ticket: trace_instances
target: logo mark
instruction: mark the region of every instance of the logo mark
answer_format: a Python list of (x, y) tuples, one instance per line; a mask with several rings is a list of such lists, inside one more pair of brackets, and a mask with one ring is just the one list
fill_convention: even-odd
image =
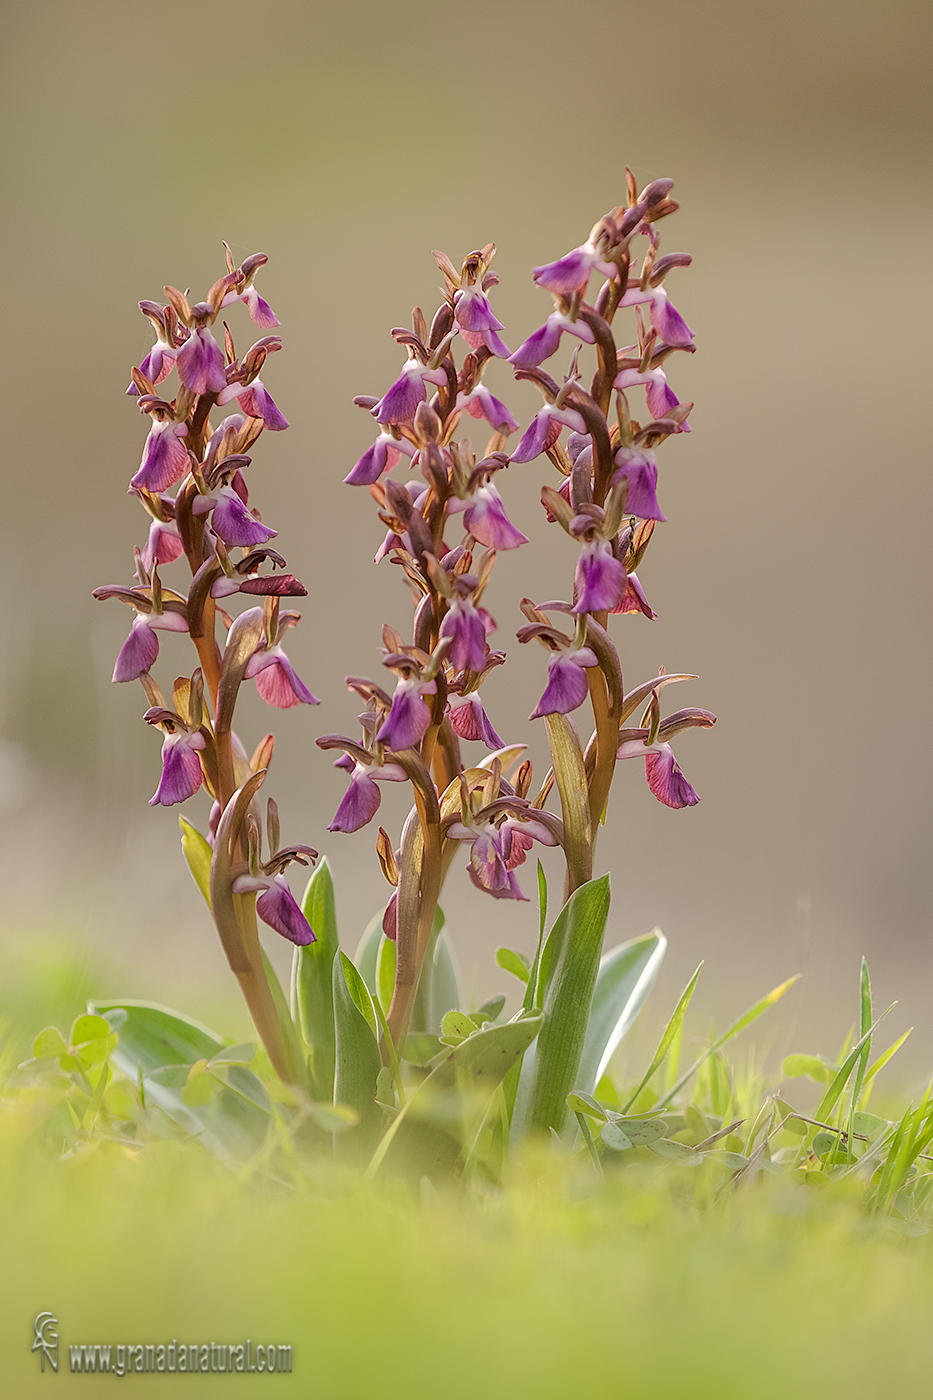
[(43, 1373), (47, 1361), (53, 1371), (58, 1372), (58, 1320), (52, 1313), (46, 1311), (38, 1313), (34, 1321), (34, 1339), (31, 1351), (40, 1351), (40, 1368)]

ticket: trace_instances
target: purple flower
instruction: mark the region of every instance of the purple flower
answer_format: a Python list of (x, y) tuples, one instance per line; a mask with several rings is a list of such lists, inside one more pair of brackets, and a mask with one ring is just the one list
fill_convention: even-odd
[(542, 823), (535, 821), (520, 821), (510, 816), (498, 830), (491, 822), (485, 821), (468, 825), (458, 822), (451, 825), (447, 833), (451, 839), (471, 843), (468, 871), (469, 877), (476, 887), (499, 899), (527, 900), (513, 872), (525, 859), (534, 839), (552, 847), (556, 842), (554, 836)]
[(495, 730), (486, 714), (479, 695), (474, 692), (467, 696), (462, 704), (449, 706), (449, 715), (451, 726), (460, 738), (466, 740), (481, 740), (489, 749), (496, 750), (504, 748), (504, 743)]
[(187, 470), (189, 463), (188, 449), (182, 440), (187, 434), (186, 423), (177, 423), (167, 414), (159, 418), (156, 409), (143, 450), (140, 467), (130, 483), (131, 487), (156, 493), (166, 490), (180, 480)]
[(294, 898), (284, 874), (278, 873), (270, 877), (246, 875), (237, 877), (233, 883), (233, 891), (239, 894), (261, 891), (256, 902), (256, 912), (265, 923), (293, 943), (303, 947), (317, 940), (316, 936)]
[(269, 431), (280, 431), (289, 427), (288, 421), (280, 411), (260, 378), (256, 376), (248, 385), (234, 383), (227, 386), (218, 396), (218, 405), (223, 405), (235, 399), (244, 413), (250, 417), (261, 419)]
[[(655, 419), (665, 418), (680, 402), (670, 388), (664, 371), (659, 368), (642, 371), (636, 368), (621, 370), (614, 380), (614, 389), (625, 389), (640, 384), (646, 385), (648, 407)], [(684, 422), (681, 426), (681, 431), (689, 431), (688, 425)]]
[(240, 298), (246, 306), (253, 322), (261, 328), (270, 329), (279, 325), (280, 323), (268, 303), (253, 286), (249, 286), (240, 294)]
[(471, 391), (458, 394), (456, 407), (467, 411), (476, 420), (485, 418), (493, 429), (506, 435), (516, 431), (519, 425), (503, 402), (496, 397), (482, 384), (478, 384)]
[(158, 656), (159, 648), (156, 629), (187, 632), (188, 624), (184, 615), (173, 610), (160, 613), (136, 613), (130, 632), (118, 655), (112, 677), (113, 682), (126, 682), (134, 680), (151, 669)]
[(193, 514), (199, 515), (212, 512), (211, 521), (213, 530), (228, 547), (240, 546), (248, 548), (265, 543), (276, 536), (276, 531), (264, 525), (247, 508), (247, 492), (241, 473), (236, 471), (230, 484), (218, 487), (212, 495), (196, 497), (192, 507)]
[(419, 405), (427, 399), (425, 382), (439, 385), (446, 383), (446, 375), (440, 370), (432, 370), (415, 358), (410, 358), (406, 362), (400, 375), (370, 411), (380, 424), (412, 424)]
[(647, 782), (654, 796), (665, 805), (675, 809), (696, 805), (700, 800), (676, 760), (669, 744), (660, 741), (649, 745), (639, 739), (622, 742), (617, 752), (617, 758), (644, 757)]
[(261, 697), (272, 706), (282, 709), (292, 707), (300, 702), (315, 705), (320, 703), (299, 678), (291, 662), (279, 644), (257, 650), (246, 665), (245, 678), (256, 678), (257, 690)]
[(598, 538), (584, 543), (576, 568), (574, 587), (575, 601), (573, 612), (578, 614), (590, 612), (611, 611), (621, 602), (625, 587), (626, 573), (621, 563), (616, 559), (608, 542)]
[(380, 806), (381, 794), (377, 785), (378, 781), (406, 782), (406, 773), (398, 764), (367, 765), (350, 760), (348, 766), (338, 759), (338, 765), (353, 767), (348, 787), (328, 830), (351, 833), (365, 826), (372, 818)]
[(560, 338), (563, 333), (571, 334), (586, 344), (593, 344), (595, 340), (594, 333), (585, 321), (572, 319), (559, 311), (555, 311), (547, 319), (543, 326), (533, 333), (510, 357), (510, 362), (518, 369), (530, 369), (538, 366), (558, 349)]
[(261, 328), (270, 329), (281, 324), (268, 303), (260, 296), (253, 284), (253, 279), (260, 269), (267, 261), (266, 254), (259, 253), (246, 258), (240, 270), (244, 275), (246, 280), (239, 291), (230, 291), (224, 296), (220, 307), (225, 307), (237, 301), (244, 303), (253, 322)]
[(624, 478), (628, 483), (625, 509), (627, 513), (643, 519), (665, 521), (658, 505), (656, 494), (658, 472), (655, 452), (643, 449), (620, 447), (614, 458), (617, 468), (612, 479), (613, 486)]
[(508, 868), (500, 842), (499, 833), (490, 821), (474, 825), (455, 823), (448, 829), (448, 835), (452, 840), (470, 842), (471, 846), (467, 873), (475, 886), (497, 898), (523, 900), (527, 898), (521, 890), (516, 877)]
[(178, 352), (177, 365), (179, 376), (183, 385), (195, 394), (212, 393), (218, 394), (227, 386), (223, 355), (207, 326), (198, 326), (192, 330), (187, 340)]
[(509, 815), (499, 828), (499, 837), (500, 845), (507, 868), (511, 871), (523, 864), (535, 840), (547, 846), (554, 846), (558, 843), (550, 830), (542, 823), (533, 819), (522, 819)]
[(594, 269), (605, 277), (612, 278), (618, 273), (615, 265), (602, 259), (594, 244), (588, 241), (556, 261), (533, 269), (535, 283), (558, 295), (569, 297), (578, 292), (584, 292)]
[(403, 455), (413, 457), (417, 450), (414, 445), (403, 439), (398, 439), (391, 432), (381, 431), (377, 437), (375, 442), (359, 460), (344, 479), (345, 484), (360, 485), (370, 485), (393, 468)]
[(528, 538), (509, 521), (501, 495), (490, 481), (475, 491), (467, 504), (464, 515), (464, 522), (468, 532), (480, 543), (495, 550), (506, 550), (516, 548), (528, 542)]
[(694, 335), (683, 318), (670, 301), (666, 291), (662, 286), (641, 289), (637, 283), (626, 291), (619, 303), (620, 307), (629, 307), (648, 302), (651, 323), (660, 341), (669, 346), (685, 347), (693, 344)]
[(412, 747), (422, 739), (430, 724), (431, 710), (421, 697), (436, 692), (436, 681), (422, 682), (415, 676), (401, 678), (397, 685), (388, 715), (376, 735), (376, 740), (396, 751)]
[(507, 358), (510, 353), (508, 348), (496, 333), (504, 327), (492, 312), (485, 292), (477, 284), (458, 289), (454, 294), (454, 318), (467, 345), (474, 351), (484, 345), (497, 357)]
[(464, 598), (455, 598), (442, 622), (439, 633), (440, 638), (450, 638), (450, 644), (446, 654), (451, 664), (458, 670), (471, 671), (481, 671), (485, 665), (487, 648), (485, 639), (488, 631), (493, 630), (494, 625), (487, 611), (474, 605), (471, 600)]
[(198, 731), (189, 734), (180, 730), (165, 736), (162, 747), (162, 775), (155, 794), (149, 799), (149, 804), (170, 806), (181, 802), (194, 795), (202, 787), (203, 773), (197, 753), (205, 748), (205, 737)]
[(596, 654), (586, 646), (552, 653), (548, 662), (548, 678), (546, 688), (530, 720), (554, 713), (569, 713), (583, 703), (589, 689), (584, 669), (598, 664)]
[[(178, 351), (173, 339), (176, 321), (172, 307), (164, 308), (153, 302), (145, 301), (139, 303), (140, 309), (149, 321), (156, 334), (156, 341), (140, 365), (140, 373), (154, 386), (159, 385), (170, 373), (176, 362)], [(125, 392), (129, 396), (138, 396), (140, 391), (132, 380)]]
[(560, 408), (552, 404), (545, 404), (532, 420), (511, 457), (513, 463), (529, 462), (555, 445), (563, 426), (569, 426), (575, 433), (584, 434), (586, 430), (585, 421), (580, 413), (572, 409)]
[(651, 607), (644, 592), (636, 573), (632, 572), (626, 575), (625, 586), (622, 596), (618, 604), (609, 611), (616, 614), (626, 614), (639, 612), (653, 621), (658, 616)]
[[(175, 364), (179, 353), (178, 349), (161, 339), (157, 339), (154, 345), (139, 367), (142, 375), (154, 386), (159, 385), (168, 376)], [(129, 395), (138, 395), (139, 391), (133, 382), (125, 392)]]
[(172, 562), (183, 553), (184, 547), (177, 527), (174, 521), (161, 521), (154, 518), (150, 526), (146, 544), (141, 552), (140, 558), (143, 567), (147, 573), (151, 573), (154, 565)]

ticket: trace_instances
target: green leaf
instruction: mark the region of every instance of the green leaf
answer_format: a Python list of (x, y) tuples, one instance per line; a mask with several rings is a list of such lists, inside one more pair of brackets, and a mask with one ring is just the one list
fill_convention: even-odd
[(307, 1085), (309, 1078), (309, 1071), (306, 1051), (300, 1030), (296, 1024), (283, 991), (277, 974), (265, 950), (260, 947), (262, 964), (284, 1043), (287, 1061), (296, 1082)]
[(798, 1077), (807, 1076), (817, 1082), (830, 1082), (836, 1072), (837, 1067), (822, 1056), (799, 1053), (794, 1053), (785, 1057), (782, 1066), (782, 1074), (787, 1077)]
[(397, 947), (395, 941), (383, 937), (378, 950), (376, 974), (376, 995), (385, 1016), (388, 1016), (394, 992), (397, 958)]
[(189, 1108), (196, 1109), (207, 1105), (221, 1089), (221, 1084), (208, 1069), (207, 1061), (202, 1059), (189, 1069), (185, 1084), (182, 1089), (182, 1100)]
[(377, 959), (380, 946), (385, 937), (382, 924), (384, 911), (380, 909), (373, 917), (364, 931), (353, 957), (354, 962), (371, 994), (376, 996), (376, 975)]
[(835, 1107), (856, 1067), (865, 1046), (869, 1043), (875, 1027), (893, 1008), (893, 1003), (860, 1038), (843, 1062), (812, 1116), (816, 1119), (824, 1122)]
[(872, 1001), (869, 971), (867, 961), (863, 955), (860, 971), (860, 1033), (864, 1042), (861, 1052), (856, 1063), (852, 1086), (849, 1110), (849, 1146), (851, 1147), (855, 1116), (861, 1100), (871, 1048)]
[(658, 1140), (648, 1144), (650, 1151), (667, 1160), (692, 1165), (699, 1165), (703, 1160), (703, 1154), (686, 1145), (670, 1139), (659, 1138)]
[(512, 1122), (514, 1132), (562, 1130), (567, 1119), (567, 1097), (576, 1084), (585, 1038), (610, 900), (608, 875), (580, 886), (569, 898), (549, 933), (540, 958), (536, 999), (545, 1017), (535, 1050), (523, 1064)]
[(444, 929), (444, 913), (438, 908), (435, 914), (432, 950), (425, 960), (421, 975), (412, 1019), (413, 1029), (438, 1034), (444, 1013), (459, 1005), (458, 980), (448, 938)]
[(730, 1171), (744, 1170), (749, 1164), (749, 1158), (740, 1153), (727, 1150), (706, 1153), (706, 1160), (725, 1166)]
[(506, 947), (499, 947), (496, 952), (496, 961), (499, 967), (513, 975), (524, 984), (528, 984), (530, 973), (530, 962), (523, 954)]
[(622, 1151), (629, 1150), (633, 1145), (632, 1141), (618, 1124), (613, 1121), (606, 1121), (600, 1131), (600, 1138), (606, 1146), (615, 1151)]
[(211, 905), (210, 892), (210, 873), (213, 850), (209, 843), (193, 825), (183, 816), (179, 816), (182, 851), (190, 873), (210, 909)]
[(691, 1000), (693, 996), (703, 964), (701, 962), (688, 982), (664, 1030), (652, 1060), (637, 1087), (630, 1096), (625, 1106), (626, 1112), (635, 1103), (642, 1091), (665, 1060), (676, 1037), (679, 1033)]
[(903, 1045), (912, 1033), (913, 1027), (906, 1030), (893, 1044), (888, 1047), (868, 1069), (865, 1076), (864, 1084), (866, 1087), (893, 1057)]
[(632, 1144), (636, 1146), (649, 1145), (663, 1138), (671, 1129), (671, 1123), (664, 1119), (645, 1117), (628, 1117), (624, 1115), (610, 1115), (613, 1122), (620, 1126)]
[(54, 1026), (48, 1026), (38, 1033), (33, 1042), (33, 1056), (38, 1060), (56, 1059), (68, 1052), (68, 1046), (61, 1032)]
[(533, 959), (523, 1001), (523, 1010), (529, 1011), (535, 1008), (540, 960), (544, 944), (548, 902), (548, 891), (546, 875), (540, 858), (537, 862), (538, 911), (539, 934), (534, 959)]
[(344, 981), (357, 1009), (367, 1022), (374, 1040), (378, 1043), (379, 1025), (371, 995), (360, 973), (351, 960), (341, 952), (342, 966)]
[(255, 1057), (255, 1046), (250, 1043), (240, 1043), (224, 1047), (218, 1055), (214, 1056), (210, 1062), (211, 1068), (217, 1068), (233, 1064), (250, 1064)]
[(333, 983), (333, 965), (339, 942), (337, 929), (333, 881), (327, 859), (322, 859), (310, 878), (302, 903), (302, 910), (316, 936), (316, 942), (296, 949), (292, 967), (292, 1008), (303, 1037), (312, 1052), (311, 1066), (312, 1092), (317, 1099), (329, 1101), (333, 1093), (335, 1058)]
[(457, 1010), (451, 1010), (444, 1015), (441, 1025), (441, 1038), (444, 1044), (455, 1046), (470, 1037), (477, 1029), (476, 1024), (468, 1014)]
[(377, 1022), (369, 991), (358, 971), (347, 956), (341, 952), (333, 964), (333, 991), (335, 1015), (335, 1068), (334, 1103), (348, 1106), (358, 1114), (360, 1126), (367, 1138), (371, 1138), (381, 1125), (381, 1113), (376, 1104), (376, 1086), (381, 1064), (377, 1035)]
[(108, 1038), (112, 1033), (111, 1028), (103, 1017), (86, 1013), (77, 1017), (73, 1024), (70, 1035), (70, 1043), (72, 1047), (82, 1046), (97, 1040)]
[(442, 1084), (459, 1075), (466, 1076), (484, 1088), (493, 1089), (521, 1057), (539, 1033), (544, 1020), (540, 1013), (519, 1013), (517, 1017), (502, 1025), (490, 1025), (474, 1032), (469, 1038), (444, 1053), (433, 1068), (431, 1078)]
[(855, 1133), (861, 1134), (869, 1138), (877, 1137), (888, 1131), (891, 1125), (889, 1121), (877, 1115), (858, 1110), (854, 1116), (852, 1128)]
[[(251, 1070), (238, 1065), (229, 1067), (224, 1087), (203, 1107), (188, 1107), (182, 1094), (191, 1066), (224, 1052), (223, 1040), (200, 1023), (162, 1006), (141, 1001), (90, 1001), (88, 1011), (104, 1018), (118, 1039), (110, 1059), (114, 1068), (141, 1087), (147, 1103), (154, 1103), (222, 1160), (234, 1164), (254, 1154), (264, 1143), (270, 1121), (268, 1099), (264, 1087)], [(178, 1067), (180, 1083), (164, 1072)]]
[(569, 1094), (567, 1101), (568, 1108), (575, 1113), (582, 1113), (588, 1116), (594, 1117), (602, 1121), (607, 1121), (608, 1117), (607, 1111), (597, 1100), (587, 1093), (577, 1091)]
[(539, 1032), (543, 1021), (541, 1013), (521, 1013), (506, 1024), (489, 1026), (477, 1031), (458, 1045), (444, 1050), (432, 1066), (431, 1071), (407, 1098), (378, 1145), (367, 1171), (368, 1178), (375, 1176), (397, 1136), (408, 1122), (414, 1105), (416, 1110), (423, 1092), (459, 1086), (466, 1094), (470, 1089), (491, 1094), (508, 1074), (520, 1061)]
[(659, 929), (647, 935), (627, 942), (603, 955), (599, 966), (576, 1084), (581, 1091), (592, 1092), (604, 1074), (614, 1052), (638, 1014), (653, 984), (665, 954), (667, 942)]

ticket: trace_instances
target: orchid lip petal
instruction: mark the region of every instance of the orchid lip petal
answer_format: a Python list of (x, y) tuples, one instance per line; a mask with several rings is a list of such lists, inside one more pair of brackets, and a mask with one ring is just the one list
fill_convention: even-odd
[(270, 881), (267, 890), (256, 900), (256, 912), (263, 921), (294, 944), (304, 947), (316, 940), (316, 936), (293, 896), (284, 875), (276, 874)]

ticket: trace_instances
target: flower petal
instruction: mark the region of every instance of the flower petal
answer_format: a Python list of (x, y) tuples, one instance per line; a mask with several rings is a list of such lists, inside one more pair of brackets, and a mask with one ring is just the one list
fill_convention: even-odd
[(256, 912), (263, 921), (294, 944), (304, 946), (316, 941), (316, 936), (293, 896), (284, 875), (279, 874), (274, 876), (267, 890), (256, 900)]
[(676, 760), (670, 745), (662, 743), (645, 755), (646, 778), (650, 789), (657, 799), (668, 807), (676, 809), (696, 805), (700, 800)]
[(180, 440), (188, 433), (185, 424), (176, 424), (170, 418), (160, 422), (153, 422), (145, 443), (139, 468), (130, 483), (131, 487), (144, 489), (154, 493), (164, 491), (179, 481), (188, 469), (189, 457), (187, 446)]
[(199, 734), (189, 735), (179, 732), (165, 736), (162, 748), (162, 775), (156, 791), (149, 801), (151, 805), (175, 805), (194, 795), (202, 787), (203, 773), (197, 751), (204, 747), (204, 737)]
[(138, 614), (133, 622), (131, 630), (118, 655), (112, 676), (112, 682), (126, 682), (134, 680), (144, 673), (149, 671), (157, 658), (159, 649), (158, 639), (144, 616)]
[(376, 735), (376, 740), (395, 750), (410, 748), (422, 739), (430, 724), (431, 710), (421, 697), (418, 680), (401, 680), (396, 689), (388, 715)]
[(299, 678), (290, 661), (280, 648), (275, 648), (276, 656), (271, 662), (255, 672), (257, 691), (266, 702), (277, 708), (291, 708), (300, 702), (315, 705), (320, 703)]
[(625, 589), (626, 574), (623, 566), (615, 557), (607, 541), (599, 540), (584, 544), (577, 566), (574, 585), (575, 603), (573, 613), (611, 611), (621, 602)]
[(238, 404), (245, 414), (251, 417), (261, 419), (268, 431), (280, 431), (289, 427), (288, 421), (278, 408), (262, 381), (257, 377), (239, 393), (235, 395)]
[(223, 487), (219, 492), (212, 516), (212, 526), (218, 536), (230, 547), (237, 546), (250, 547), (265, 543), (276, 536), (277, 532), (258, 521), (244, 505), (233, 488)]
[(194, 393), (219, 393), (227, 386), (223, 355), (209, 329), (205, 327), (199, 327), (191, 332), (188, 339), (178, 352), (177, 367), (182, 384)]
[(359, 830), (373, 818), (381, 803), (381, 794), (375, 781), (371, 778), (363, 765), (358, 764), (328, 831), (349, 833)]
[(474, 693), (466, 697), (462, 705), (450, 705), (449, 715), (451, 726), (460, 738), (467, 740), (482, 741), (493, 751), (505, 748), (504, 742), (496, 732), (486, 714), (479, 696)]
[(497, 550), (507, 550), (519, 547), (528, 542), (528, 538), (508, 519), (500, 493), (491, 482), (476, 491), (464, 514), (464, 522), (468, 531), (481, 544)]

